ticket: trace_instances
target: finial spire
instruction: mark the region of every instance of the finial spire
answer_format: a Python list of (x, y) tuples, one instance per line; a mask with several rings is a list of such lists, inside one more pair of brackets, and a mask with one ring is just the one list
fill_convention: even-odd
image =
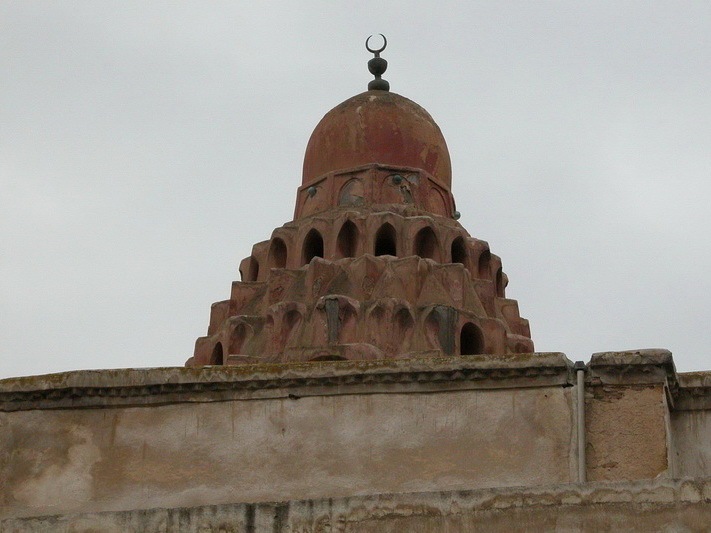
[(378, 90), (389, 91), (389, 82), (381, 78), (382, 74), (387, 70), (387, 61), (380, 57), (380, 53), (387, 47), (387, 39), (383, 34), (379, 34), (383, 39), (382, 47), (378, 49), (372, 49), (369, 45), (369, 41), (373, 36), (369, 36), (366, 40), (365, 46), (368, 51), (374, 54), (374, 57), (368, 61), (368, 68), (375, 78), (368, 83), (368, 90)]

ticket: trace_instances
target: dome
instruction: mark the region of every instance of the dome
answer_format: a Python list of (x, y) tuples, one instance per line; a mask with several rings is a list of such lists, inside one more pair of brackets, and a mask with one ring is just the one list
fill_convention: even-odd
[(327, 173), (374, 163), (422, 169), (430, 174), (443, 186), (451, 188), (451, 164), (447, 145), (440, 129), (426, 110), (411, 100), (391, 92), (380, 90), (371, 90), (352, 97), (335, 107), (324, 116), (311, 135), (305, 152), (302, 183), (306, 184)]

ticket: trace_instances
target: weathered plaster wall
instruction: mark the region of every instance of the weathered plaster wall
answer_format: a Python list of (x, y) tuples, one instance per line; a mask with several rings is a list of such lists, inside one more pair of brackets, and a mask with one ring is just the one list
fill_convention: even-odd
[(658, 480), (650, 482), (594, 483), (531, 488), (485, 489), (470, 491), (442, 491), (426, 493), (394, 494), (272, 503), (215, 505), (193, 508), (161, 509), (0, 520), (0, 530), (16, 533), (43, 531), (82, 533), (100, 531), (108, 533), (159, 532), (195, 533), (209, 531), (229, 533), (281, 532), (300, 533), (356, 532), (363, 533), (432, 533), (537, 531), (578, 532), (623, 531), (633, 532), (708, 531), (711, 520), (711, 484), (708, 480), (675, 482)]
[(680, 477), (694, 477), (711, 476), (711, 371), (679, 374), (679, 393), (675, 403), (675, 408), (671, 414), (671, 421), (674, 451), (676, 466), (676, 475)]
[(586, 437), (587, 475), (589, 481), (651, 479), (661, 474), (669, 475), (668, 422), (668, 409), (666, 403), (664, 385), (625, 385), (604, 385), (590, 387), (586, 405)]
[[(561, 354), (531, 354), (271, 365), (74, 372), (0, 381), (0, 516), (24, 517), (167, 507), (166, 516), (194, 517), (180, 508), (200, 505), (347, 497), (379, 494), (521, 486), (532, 487), (577, 481), (577, 392), (571, 363)], [(647, 351), (595, 353), (585, 372), (587, 480), (600, 480), (659, 479), (711, 476), (711, 373), (676, 374), (668, 351)], [(572, 514), (604, 527), (616, 512), (613, 506), (604, 517), (583, 509)], [(520, 518), (538, 526), (548, 519), (547, 511), (528, 511)], [(677, 505), (648, 508), (663, 522), (679, 510)], [(394, 528), (410, 528), (407, 515), (389, 523)], [(418, 515), (423, 523), (443, 524), (441, 517)], [(446, 518), (457, 531), (460, 517)], [(137, 521), (142, 513), (126, 515)]]
[(694, 410), (692, 411), (679, 411), (672, 414), (672, 430), (674, 438), (674, 448), (676, 457), (677, 477), (696, 477), (711, 476), (711, 410)]
[(573, 414), (569, 387), (405, 393), (339, 394), (335, 391), (325, 395), (153, 406), (92, 409), (28, 410), (0, 413), (0, 491), (3, 515), (13, 516), (162, 507), (179, 507), (231, 502), (270, 501), (380, 493), (465, 489), (519, 485), (530, 486), (573, 481)]

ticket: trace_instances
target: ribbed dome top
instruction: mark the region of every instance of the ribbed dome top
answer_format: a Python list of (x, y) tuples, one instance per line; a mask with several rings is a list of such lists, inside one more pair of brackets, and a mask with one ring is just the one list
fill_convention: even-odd
[(325, 115), (312, 133), (305, 152), (302, 183), (306, 184), (328, 172), (342, 170), (373, 163), (418, 168), (426, 171), (448, 189), (451, 185), (451, 163), (447, 145), (440, 129), (426, 110), (414, 102), (395, 93), (379, 90), (365, 92), (348, 99), (334, 108)]

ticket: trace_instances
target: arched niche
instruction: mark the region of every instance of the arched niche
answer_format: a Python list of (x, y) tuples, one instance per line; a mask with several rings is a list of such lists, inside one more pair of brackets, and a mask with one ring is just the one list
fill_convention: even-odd
[(347, 220), (341, 227), (337, 237), (336, 250), (336, 254), (337, 258), (355, 257), (358, 245), (359, 236), (359, 232), (353, 221)]
[(357, 178), (351, 178), (341, 189), (338, 198), (338, 206), (359, 206), (364, 204), (364, 189), (362, 180)]
[(386, 222), (380, 227), (376, 233), (374, 245), (374, 255), (379, 256), (386, 255), (397, 256), (397, 236), (394, 227), (390, 224)]
[(432, 259), (436, 261), (440, 261), (439, 242), (435, 233), (431, 227), (427, 226), (419, 230), (415, 236), (414, 253), (419, 257)]
[(251, 328), (243, 322), (236, 325), (230, 336), (229, 354), (243, 354), (242, 350), (248, 337), (250, 337), (252, 333)]
[(215, 346), (211, 355), (209, 365), (224, 365), (224, 359), (222, 343), (218, 342)]
[(396, 354), (405, 352), (408, 348), (414, 331), (414, 319), (409, 309), (403, 307), (396, 311), (394, 314), (392, 322), (393, 328), (393, 335), (398, 348), (392, 353)]
[(269, 268), (285, 268), (287, 261), (287, 248), (285, 242), (280, 238), (277, 237), (272, 240), (269, 250), (268, 259)]
[(484, 353), (484, 338), (482, 333), (478, 326), (470, 322), (466, 322), (463, 326), (460, 332), (460, 355), (472, 355)]
[(306, 236), (303, 243), (303, 263), (308, 264), (315, 257), (319, 257), (323, 258), (324, 254), (324, 246), (323, 239), (319, 231), (314, 228), (309, 231)]
[(249, 282), (253, 282), (257, 280), (259, 273), (259, 262), (254, 256), (250, 256), (248, 265), (246, 273), (241, 271), (242, 281)]
[(486, 249), (481, 254), (479, 257), (477, 270), (478, 272), (478, 277), (482, 279), (490, 279), (491, 259), (491, 254), (490, 250)]
[(451, 263), (459, 263), (467, 267), (469, 258), (464, 238), (461, 235), (452, 241), (451, 248)]

